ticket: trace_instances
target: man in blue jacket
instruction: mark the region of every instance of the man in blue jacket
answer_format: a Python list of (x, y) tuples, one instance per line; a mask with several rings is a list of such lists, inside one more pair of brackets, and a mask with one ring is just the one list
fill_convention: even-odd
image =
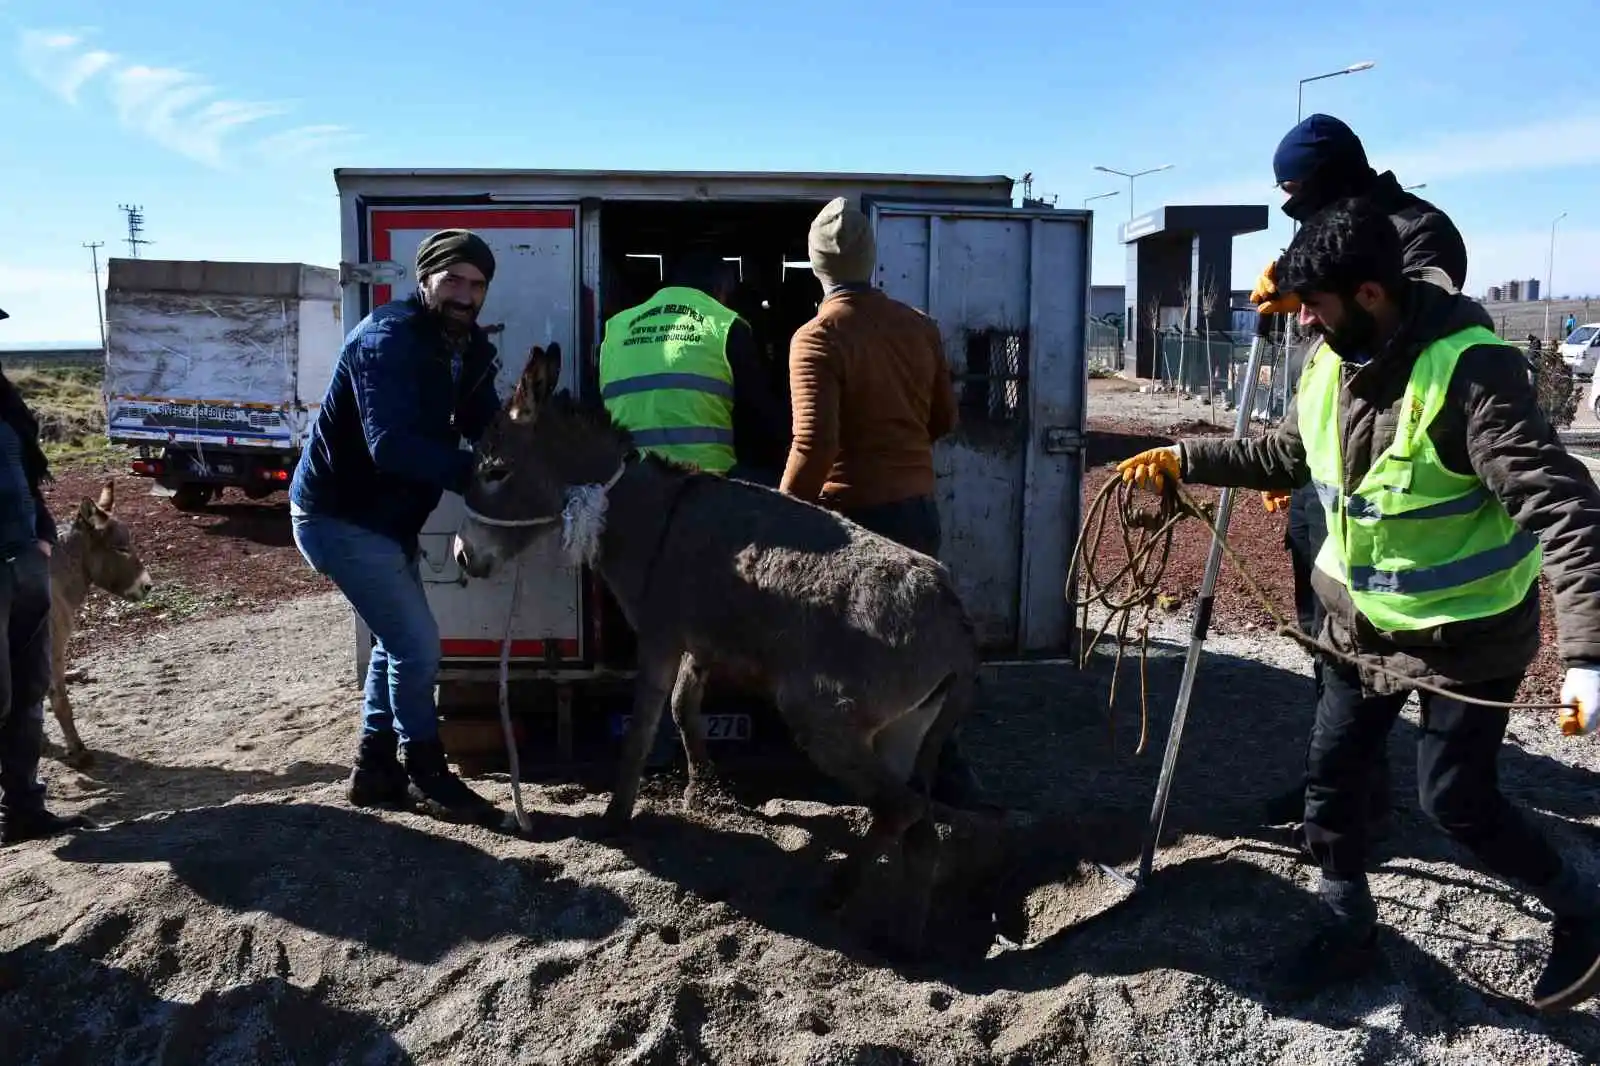
[(442, 820), (500, 826), (502, 812), (451, 773), (440, 740), (433, 692), (440, 659), (440, 635), (425, 595), (418, 565), (420, 530), (446, 491), (463, 493), (472, 473), (472, 454), (460, 441), (478, 441), (501, 406), (495, 390), (496, 351), (476, 321), (495, 271), (495, 258), (482, 238), (466, 230), (443, 230), (423, 240), (415, 260), (416, 293), (376, 308), (348, 334), (289, 494), (296, 544), (309, 563), (337, 585), (376, 638), (366, 680), (363, 727), (346, 795), (354, 806), (413, 805)]

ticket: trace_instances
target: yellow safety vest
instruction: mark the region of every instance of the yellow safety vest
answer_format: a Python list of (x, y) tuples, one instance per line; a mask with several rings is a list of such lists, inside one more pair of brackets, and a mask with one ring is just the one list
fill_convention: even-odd
[(615, 422), (627, 429), (638, 449), (722, 475), (734, 465), (733, 404), (733, 375), (725, 353), (728, 336), (739, 316), (698, 289), (668, 286), (646, 302), (612, 316), (606, 323), (600, 355), (599, 376), (602, 401)]
[(1444, 466), (1427, 431), (1445, 404), (1447, 391), (1462, 352), (1477, 345), (1505, 343), (1485, 328), (1473, 326), (1432, 343), (1419, 354), (1402, 397), (1394, 439), (1353, 489), (1347, 492), (1343, 478), (1340, 357), (1323, 342), (1308, 362), (1297, 391), (1298, 422), (1311, 478), (1327, 517), (1328, 535), (1313, 565), (1347, 586), (1356, 609), (1380, 630), (1392, 632), (1424, 630), (1464, 620), (1492, 617), (1518, 606), (1530, 592), (1542, 566), (1539, 541), (1516, 525), (1500, 502), (1472, 471), (1459, 472)]

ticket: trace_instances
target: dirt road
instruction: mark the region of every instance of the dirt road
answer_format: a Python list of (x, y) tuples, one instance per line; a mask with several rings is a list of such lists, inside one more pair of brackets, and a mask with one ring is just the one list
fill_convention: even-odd
[[(657, 780), (631, 841), (593, 839), (605, 792), (554, 782), (527, 789), (538, 831), (533, 841), (346, 807), (339, 793), (356, 719), (345, 613), (325, 594), (246, 616), (199, 618), (153, 633), (134, 650), (102, 646), (84, 662), (90, 678), (74, 690), (83, 735), (100, 760), (84, 774), (46, 764), (53, 802), (107, 821), (104, 832), (0, 851), (0, 1042), (6, 1063), (1063, 1063), (1576, 1063), (1600, 1060), (1597, 1008), (1544, 1020), (1521, 1008), (1548, 940), (1538, 905), (1471, 872), (1406, 800), (1374, 880), (1387, 932), (1383, 973), (1298, 1009), (1277, 1003), (1260, 967), (1306, 932), (1311, 874), (1252, 814), (1256, 801), (1290, 781), (1302, 755), (1308, 682), (1299, 653), (1270, 642), (1224, 637), (1206, 659), (1155, 884), (1135, 901), (1086, 859), (1133, 863), (1178, 674), (1175, 646), (1152, 664), (1151, 750), (1137, 757), (1137, 679), (1124, 674), (1114, 735), (1105, 712), (1108, 668), (1018, 667), (986, 679), (969, 743), (975, 762), (1007, 803), (1031, 809), (1035, 821), (1002, 837), (954, 837), (934, 927), (947, 936), (927, 962), (894, 966), (861, 945), (870, 910), (832, 923), (811, 902), (826, 865), (865, 816), (776, 775), (739, 778), (741, 811), (699, 819), (677, 809), (674, 780)], [(1519, 718), (1503, 759), (1505, 786), (1592, 872), (1599, 820), (1594, 799), (1600, 747), (1561, 739), (1551, 721)], [(1397, 788), (1408, 795), (1415, 720), (1405, 720), (1391, 745)], [(478, 783), (509, 806), (504, 780)]]

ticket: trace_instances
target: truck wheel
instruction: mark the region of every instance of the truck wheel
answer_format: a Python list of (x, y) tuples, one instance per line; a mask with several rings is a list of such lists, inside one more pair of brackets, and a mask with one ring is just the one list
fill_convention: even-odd
[(214, 491), (210, 486), (191, 484), (178, 486), (172, 499), (173, 504), (178, 510), (186, 512), (193, 512), (202, 510), (210, 503), (214, 495)]

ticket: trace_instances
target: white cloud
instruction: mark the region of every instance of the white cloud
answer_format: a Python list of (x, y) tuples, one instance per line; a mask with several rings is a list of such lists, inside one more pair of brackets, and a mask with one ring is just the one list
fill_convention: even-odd
[(19, 48), (20, 60), (25, 71), (38, 82), (68, 103), (77, 103), (78, 93), (82, 86), (115, 62), (116, 58), (112, 53), (87, 47), (81, 38), (69, 33), (51, 33), (29, 30), (22, 33)]
[(331, 125), (304, 126), (275, 132), (261, 132), (266, 121), (288, 114), (288, 105), (275, 102), (256, 102), (228, 97), (204, 77), (180, 68), (152, 66), (130, 61), (111, 52), (92, 48), (80, 34), (26, 29), (19, 41), (19, 62), (32, 79), (68, 103), (81, 104), (81, 91), (93, 81), (103, 86), (105, 96), (123, 127), (190, 159), (215, 168), (225, 168), (241, 153), (300, 163), (339, 143), (345, 128)]

